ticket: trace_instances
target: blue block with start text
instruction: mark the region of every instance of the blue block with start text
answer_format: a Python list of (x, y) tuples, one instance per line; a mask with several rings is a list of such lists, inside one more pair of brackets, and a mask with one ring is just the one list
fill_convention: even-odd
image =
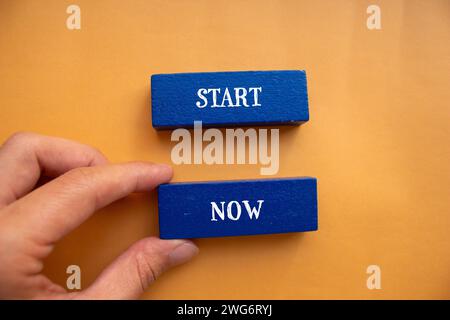
[(297, 125), (309, 120), (307, 84), (305, 71), (295, 70), (285, 71), (251, 71), (195, 73), (161, 74), (151, 75), (152, 125), (155, 129), (171, 129), (179, 127), (193, 127), (194, 121), (201, 121), (204, 127), (240, 126), (263, 125)]
[(249, 180), (198, 182), (172, 183), (160, 185), (158, 189), (158, 202), (160, 237), (165, 239), (218, 237), (315, 231), (318, 227), (317, 200), (317, 182), (315, 178), (303, 177), (299, 178), (284, 178)]

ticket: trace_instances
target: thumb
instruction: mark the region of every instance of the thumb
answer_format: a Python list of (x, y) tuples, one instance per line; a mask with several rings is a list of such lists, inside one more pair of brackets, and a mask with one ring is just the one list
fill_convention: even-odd
[(186, 240), (163, 240), (152, 237), (143, 239), (134, 244), (105, 269), (90, 287), (80, 293), (76, 298), (87, 299), (137, 299), (155, 279), (163, 272), (169, 268), (176, 265), (181, 264), (189, 260), (198, 253), (198, 249), (193, 242)]

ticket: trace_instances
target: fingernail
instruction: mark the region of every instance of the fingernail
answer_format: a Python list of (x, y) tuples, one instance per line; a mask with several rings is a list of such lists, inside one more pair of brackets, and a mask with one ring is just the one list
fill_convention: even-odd
[(172, 266), (173, 265), (178, 265), (188, 261), (189, 260), (193, 257), (198, 254), (199, 250), (197, 246), (196, 246), (191, 242), (187, 241), (183, 241), (181, 244), (174, 248), (174, 250), (169, 254), (169, 258)]
[(164, 172), (169, 174), (172, 175), (173, 171), (172, 167), (166, 164), (155, 164), (155, 166), (159, 172)]
[(162, 163), (157, 163), (159, 164), (154, 164), (157, 166), (162, 169), (171, 170), (172, 170), (172, 167), (169, 165)]

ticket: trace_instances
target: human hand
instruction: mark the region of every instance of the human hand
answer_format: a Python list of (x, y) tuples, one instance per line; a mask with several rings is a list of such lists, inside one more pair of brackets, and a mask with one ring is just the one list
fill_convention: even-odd
[[(56, 242), (73, 230), (86, 220), (97, 210), (133, 192), (141, 192), (150, 190), (171, 179), (172, 170), (169, 166), (139, 162), (119, 164), (109, 164), (106, 158), (98, 151), (88, 146), (60, 138), (48, 137), (30, 133), (18, 133), (9, 138), (0, 149), (0, 180), (2, 184), (0, 191), (0, 298), (18, 299), (131, 299), (139, 297), (149, 285), (166, 269), (189, 260), (198, 252), (198, 248), (191, 242), (186, 240), (162, 240), (154, 237), (142, 239), (133, 245), (104, 270), (91, 286), (82, 291), (69, 293), (62, 287), (54, 283), (42, 274), (44, 258), (50, 254)], [(36, 184), (41, 176), (55, 177), (55, 179), (35, 189)]]

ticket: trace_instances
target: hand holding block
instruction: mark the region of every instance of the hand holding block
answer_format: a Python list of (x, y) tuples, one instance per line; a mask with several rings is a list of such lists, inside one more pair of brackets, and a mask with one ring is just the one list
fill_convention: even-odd
[(163, 184), (158, 187), (158, 201), (160, 236), (163, 239), (217, 237), (311, 231), (317, 230), (317, 187), (316, 178), (304, 178), (289, 178), (231, 181), (180, 183)]
[(151, 77), (152, 109), (152, 119), (153, 127), (160, 129), (167, 129), (179, 127), (192, 127), (195, 121), (202, 121), (203, 127), (222, 126), (277, 125), (297, 125), (309, 119), (306, 77), (305, 71), (256, 71), (234, 72), (194, 73), (164, 74), (156, 74)]

